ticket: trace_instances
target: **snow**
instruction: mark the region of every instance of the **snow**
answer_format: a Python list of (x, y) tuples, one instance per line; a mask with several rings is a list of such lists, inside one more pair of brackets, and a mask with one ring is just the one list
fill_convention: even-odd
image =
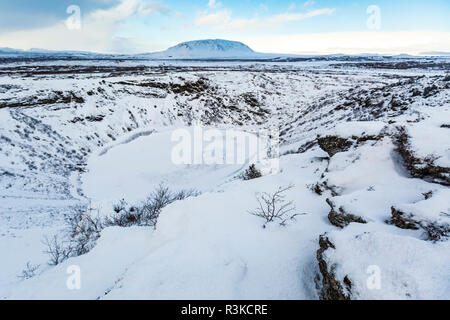
[[(43, 273), (32, 278), (14, 288), (10, 297), (12, 299), (22, 299), (26, 297), (30, 299), (96, 299), (104, 295), (106, 291), (115, 284), (110, 279), (119, 279), (126, 267), (141, 257), (143, 248), (150, 243), (151, 232), (146, 228), (129, 228), (125, 229), (113, 228), (109, 228), (104, 230), (98, 244), (92, 251), (85, 255), (74, 259), (69, 259), (55, 267), (49, 272)], [(69, 275), (66, 270), (72, 265), (76, 265), (81, 269), (82, 285), (80, 290), (69, 290), (66, 283)], [(27, 288), (29, 284), (33, 288), (31, 291)]]
[[(52, 97), (55, 91), (70, 91), (84, 99), (82, 103), (73, 102), (0, 109), (0, 256), (0, 298), (15, 299), (315, 299), (319, 297), (315, 280), (319, 272), (316, 255), (319, 236), (326, 232), (337, 248), (327, 250), (324, 257), (336, 267), (336, 274), (341, 282), (346, 275), (353, 282), (352, 299), (446, 299), (450, 296), (448, 238), (435, 242), (424, 240), (420, 230), (404, 230), (387, 223), (393, 206), (423, 220), (448, 224), (449, 187), (411, 177), (395, 149), (392, 136), (398, 126), (406, 126), (414, 153), (423, 158), (433, 155), (437, 164), (448, 168), (448, 127), (448, 89), (438, 81), (445, 73), (439, 70), (372, 70), (336, 67), (329, 63), (246, 63), (176, 62), (163, 66), (153, 62), (142, 62), (147, 71), (141, 74), (104, 72), (91, 74), (25, 76), (18, 73), (0, 77), (0, 104), (34, 101), (38, 98)], [(80, 207), (106, 215), (112, 214), (112, 205), (124, 198), (132, 204), (143, 199), (163, 182), (173, 190), (197, 189), (201, 195), (172, 203), (163, 209), (155, 227), (105, 228), (93, 250), (84, 255), (70, 258), (57, 266), (47, 266), (42, 237), (64, 233), (64, 218)], [(239, 176), (255, 160), (250, 153), (238, 164), (177, 164), (172, 161), (173, 142), (171, 136), (177, 128), (191, 133), (195, 124), (202, 124), (205, 129), (236, 130), (246, 137), (256, 130), (277, 126), (281, 132), (279, 170), (267, 170), (267, 158), (255, 162), (264, 175), (260, 178), (244, 182)], [(273, 191), (291, 184), (295, 186), (285, 194), (300, 215), (283, 227), (275, 222), (263, 227), (265, 220), (248, 213), (258, 206), (255, 194)], [(314, 143), (318, 136), (333, 135), (345, 138), (378, 137), (353, 145), (348, 151), (335, 154), (331, 159)], [(363, 217), (367, 224), (352, 223), (340, 230), (328, 221), (327, 198), (346, 212)], [(390, 101), (395, 96), (409, 102), (406, 110), (382, 109), (385, 105), (370, 108), (356, 103), (372, 90), (380, 93), (379, 99)], [(154, 82), (167, 85), (192, 83), (207, 78), (208, 89), (200, 92), (175, 94), (169, 90), (138, 85)], [(18, 63), (20, 67), (97, 66), (115, 66), (116, 62), (47, 62)], [(380, 290), (369, 290), (366, 284), (367, 266), (380, 267), (382, 279)], [(81, 271), (81, 290), (69, 290), (66, 284), (69, 266), (79, 266)], [(411, 96), (411, 89), (429, 86), (433, 83), (439, 84), (440, 92), (429, 98)], [(39, 267), (35, 276), (27, 280), (16, 278), (28, 262)], [(314, 184), (325, 183), (339, 194), (324, 190), (320, 196), (314, 192)], [(253, 96), (267, 113), (245, 102), (248, 95)], [(116, 65), (134, 68), (141, 64), (127, 61)], [(89, 121), (89, 116), (103, 116), (102, 121)], [(347, 108), (339, 108), (348, 100), (354, 104)], [(303, 154), (297, 151), (306, 144), (310, 145)], [(431, 191), (433, 196), (425, 201), (424, 195)], [(375, 103), (379, 102), (375, 93), (370, 93)]]
[(346, 212), (371, 220), (377, 221), (381, 223), (390, 217), (392, 205), (408, 202), (413, 202), (423, 198), (423, 193), (430, 191), (431, 185), (420, 180), (408, 178), (406, 173), (399, 168), (399, 164), (392, 156), (394, 147), (390, 139), (385, 138), (373, 145), (369, 142), (359, 148), (335, 155), (331, 160), (328, 168), (327, 181), (330, 186), (338, 186), (341, 195), (333, 198), (333, 202), (338, 208), (343, 207)]
[(351, 121), (345, 122), (337, 123), (331, 130), (327, 131), (326, 135), (334, 136), (338, 136), (343, 138), (362, 137), (376, 137), (381, 133), (382, 129), (386, 127), (385, 123), (381, 121)]
[[(424, 159), (428, 158), (432, 160), (435, 165), (443, 167), (450, 167), (450, 138), (449, 129), (440, 127), (427, 125), (426, 123), (421, 123), (407, 129), (410, 136), (412, 150), (419, 158)], [(442, 118), (442, 120), (446, 119), (445, 113)], [(448, 114), (450, 110), (445, 110)], [(450, 115), (447, 119), (450, 120)]]
[(22, 270), (26, 269), (26, 265), (29, 261), (33, 266), (38, 266), (37, 275), (47, 269), (48, 255), (44, 253), (45, 247), (42, 243), (44, 235), (52, 235), (58, 231), (55, 227), (56, 223), (51, 227), (36, 226), (25, 229), (20, 228), (11, 228), (11, 230), (6, 230), (3, 226), (0, 231), (0, 251), (2, 254), (1, 265), (0, 288), (0, 300), (10, 296), (12, 288), (20, 284), (24, 281), (18, 277), (21, 276)]
[[(15, 289), (10, 298), (43, 299), (103, 298), (108, 299), (237, 299), (255, 298), (268, 299), (300, 299), (315, 298), (311, 293), (307, 294), (303, 287), (307, 285), (313, 287), (312, 278), (308, 279), (314, 252), (308, 257), (303, 254), (311, 246), (315, 246), (314, 240), (327, 225), (323, 218), (327, 207), (318, 197), (305, 201), (311, 194), (306, 184), (313, 181), (317, 174), (310, 174), (308, 166), (298, 167), (298, 157), (287, 157), (282, 167), (296, 171), (304, 180), (287, 195), (294, 200), (299, 212), (308, 212), (284, 228), (276, 224), (262, 229), (263, 220), (247, 213), (257, 205), (254, 193), (273, 189), (277, 185), (288, 185), (292, 180), (289, 174), (267, 176), (259, 181), (232, 182), (215, 192), (207, 192), (197, 197), (174, 203), (163, 210), (155, 231), (149, 228), (114, 228), (104, 230), (96, 247), (86, 255), (71, 259)], [(69, 291), (65, 286), (67, 275), (65, 271), (70, 264), (80, 266), (82, 273), (82, 289), (75, 292)], [(311, 155), (303, 157), (303, 163), (309, 163)]]
[(450, 196), (450, 189), (441, 189), (433, 193), (429, 199), (424, 199), (415, 203), (410, 203), (397, 205), (395, 208), (413, 217), (413, 219), (420, 220), (424, 220), (428, 222), (432, 222), (441, 225), (450, 225), (450, 206), (449, 202)]
[[(195, 190), (201, 192), (210, 191), (224, 183), (236, 179), (251, 163), (264, 164), (265, 158), (259, 156), (267, 155), (265, 141), (253, 134), (233, 129), (232, 135), (237, 137), (237, 142), (244, 142), (244, 145), (227, 143), (227, 130), (216, 131), (223, 139), (220, 143), (223, 148), (223, 155), (218, 159), (210, 159), (214, 162), (210, 165), (200, 165), (193, 162), (199, 151), (205, 160), (209, 154), (207, 143), (203, 149), (198, 151), (196, 146), (203, 141), (208, 133), (208, 128), (202, 129), (199, 141), (194, 128), (166, 128), (146, 136), (142, 136), (127, 143), (120, 143), (113, 148), (102, 152), (88, 161), (87, 172), (82, 178), (82, 186), (84, 195), (91, 199), (91, 207), (99, 208), (101, 212), (112, 213), (112, 206), (122, 199), (133, 204), (143, 200), (155, 189), (161, 184), (176, 190)], [(181, 130), (190, 136), (188, 140), (191, 164), (178, 164), (173, 157), (173, 150), (180, 142), (175, 141), (177, 130)], [(226, 155), (235, 155), (235, 161), (238, 154), (244, 155), (241, 163), (226, 164)], [(248, 150), (248, 143), (252, 138), (259, 143), (261, 150)]]
[[(448, 267), (450, 260), (448, 253), (450, 249), (449, 242), (434, 244), (416, 239), (394, 235), (390, 233), (377, 231), (363, 232), (356, 225), (345, 233), (334, 232), (328, 235), (331, 241), (335, 244), (336, 248), (327, 250), (325, 254), (325, 259), (334, 266), (336, 277), (342, 280), (348, 274), (352, 282), (353, 299), (366, 299), (375, 300), (380, 299), (393, 300), (416, 299), (448, 299), (448, 294), (450, 287), (450, 271)], [(372, 276), (379, 275), (379, 287), (376, 281), (372, 282)]]

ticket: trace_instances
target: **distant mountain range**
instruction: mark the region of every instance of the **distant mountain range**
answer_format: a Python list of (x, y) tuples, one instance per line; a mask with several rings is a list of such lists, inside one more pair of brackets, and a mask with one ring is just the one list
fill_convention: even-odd
[[(21, 50), (8, 48), (0, 48), (0, 58), (18, 58), (79, 59), (138, 59), (161, 60), (265, 60), (288, 61), (319, 59), (324, 60), (346, 60), (349, 56), (353, 59), (369, 58), (372, 60), (381, 60), (385, 58), (396, 58), (403, 59), (413, 57), (409, 55), (386, 56), (374, 54), (348, 55), (339, 54), (329, 55), (299, 55), (277, 54), (257, 53), (248, 46), (240, 42), (218, 39), (208, 39), (206, 40), (200, 40), (184, 42), (169, 48), (165, 51), (130, 55), (116, 54), (103, 54), (81, 51), (55, 51), (40, 49)], [(428, 56), (450, 56), (449, 52), (428, 52), (422, 54)]]
[(450, 52), (434, 51), (428, 51), (430, 52), (425, 52), (421, 53), (422, 55), (435, 56), (450, 56)]
[(102, 58), (115, 57), (116, 55), (107, 54), (103, 54), (81, 51), (58, 51), (42, 49), (36, 49), (24, 50), (8, 48), (2, 47), (4, 48), (0, 48), (0, 58), (21, 58), (19, 57), (28, 58), (56, 58), (60, 57), (87, 58), (85, 59), (94, 58)]

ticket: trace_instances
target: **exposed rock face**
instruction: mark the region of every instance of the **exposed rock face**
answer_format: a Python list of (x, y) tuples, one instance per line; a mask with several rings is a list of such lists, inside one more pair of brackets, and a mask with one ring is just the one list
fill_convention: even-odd
[(390, 221), (390, 223), (391, 223), (400, 228), (403, 229), (418, 230), (419, 228), (418, 223), (415, 221), (409, 218), (405, 217), (404, 213), (392, 206), (391, 211), (392, 217)]
[(406, 168), (412, 176), (429, 182), (438, 183), (446, 186), (450, 186), (450, 168), (437, 166), (433, 163), (433, 159), (422, 159), (414, 155), (410, 147), (409, 137), (404, 127), (400, 127), (394, 141), (396, 145), (396, 151), (399, 153), (403, 160)]
[(128, 86), (133, 86), (147, 88), (153, 88), (163, 90), (170, 93), (185, 95), (190, 95), (204, 92), (210, 90), (214, 90), (208, 84), (206, 79), (200, 78), (195, 81), (186, 81), (181, 84), (169, 82), (170, 83), (165, 83), (154, 81), (137, 82), (123, 81), (117, 82), (116, 84)]
[(402, 229), (406, 229), (415, 230), (423, 229), (426, 233), (428, 237), (428, 240), (437, 241), (444, 237), (447, 237), (450, 232), (450, 226), (445, 224), (440, 224), (436, 222), (422, 220), (421, 221), (419, 217), (415, 217), (414, 215), (406, 213), (392, 206), (391, 210), (392, 218), (388, 222), (393, 224), (398, 227)]
[(324, 251), (331, 249), (335, 249), (334, 244), (330, 241), (326, 235), (322, 235), (319, 239), (319, 248), (316, 255), (319, 267), (320, 272), (322, 277), (322, 287), (319, 293), (320, 299), (325, 300), (350, 300), (350, 296), (352, 284), (350, 280), (347, 276), (344, 279), (345, 290), (340, 281), (336, 280), (333, 270), (333, 266), (329, 266), (327, 262), (324, 258)]
[(322, 195), (325, 191), (329, 191), (333, 197), (338, 196), (339, 194), (338, 190), (336, 190), (337, 188), (333, 186), (329, 186), (327, 181), (322, 181), (324, 182), (318, 182), (310, 186), (310, 189), (318, 195)]
[(171, 84), (171, 89), (173, 93), (178, 94), (182, 94), (187, 95), (191, 94), (200, 93), (208, 90), (209, 89), (209, 85), (207, 83), (204, 79), (199, 79), (196, 81), (187, 81), (183, 84), (181, 85), (175, 84)]
[(344, 152), (349, 150), (352, 146), (356, 147), (368, 141), (378, 141), (383, 137), (383, 133), (376, 135), (366, 135), (364, 134), (360, 136), (342, 137), (334, 135), (329, 135), (324, 137), (320, 137), (316, 140), (321, 149), (328, 153), (331, 158), (336, 154), (340, 152)]
[(0, 102), (0, 109), (3, 108), (30, 107), (43, 106), (57, 104), (59, 103), (68, 104), (72, 102), (79, 104), (84, 104), (85, 100), (80, 94), (70, 91), (62, 92), (64, 91), (55, 91), (50, 93), (46, 96), (41, 97), (37, 96), (30, 97), (14, 102)]
[(320, 138), (318, 139), (318, 143), (321, 149), (328, 153), (330, 157), (334, 156), (336, 153), (348, 151), (353, 144), (352, 141), (340, 137), (334, 136), (325, 136), (327, 137)]
[(329, 211), (328, 217), (329, 221), (334, 225), (338, 227), (343, 228), (353, 222), (359, 223), (363, 223), (364, 224), (368, 222), (364, 220), (364, 219), (358, 216), (352, 214), (346, 213), (342, 206), (336, 212), (335, 207), (335, 206), (331, 200), (327, 198), (326, 202), (331, 208), (330, 213)]

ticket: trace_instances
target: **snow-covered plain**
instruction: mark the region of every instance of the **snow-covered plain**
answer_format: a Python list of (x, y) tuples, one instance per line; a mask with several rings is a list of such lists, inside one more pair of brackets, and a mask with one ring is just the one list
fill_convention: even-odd
[[(0, 299), (313, 299), (334, 296), (356, 299), (450, 299), (450, 249), (448, 239), (450, 207), (449, 187), (450, 135), (450, 82), (440, 60), (434, 67), (384, 68), (329, 63), (175, 62), (171, 63), (139, 62), (79, 62), (34, 61), (0, 65), (0, 284)], [(249, 158), (242, 164), (205, 165), (176, 165), (171, 160), (174, 130), (198, 125), (211, 129), (249, 131), (277, 127), (280, 133), (279, 171), (265, 172), (263, 177), (246, 181), (239, 176), (253, 161)], [(65, 234), (65, 218), (80, 209), (94, 215), (114, 215), (113, 205), (124, 199), (131, 204), (141, 201), (162, 183), (174, 190), (196, 189), (199, 195), (175, 202), (164, 208), (155, 227), (110, 227), (103, 230), (94, 248), (84, 255), (71, 257), (57, 266), (49, 266), (42, 239), (46, 236)], [(299, 215), (282, 226), (277, 221), (264, 226), (264, 220), (248, 212), (259, 206), (255, 194), (263, 192), (271, 193), (287, 185), (294, 185), (285, 195)], [(81, 289), (72, 291), (66, 285), (69, 266), (79, 266), (81, 273)], [(26, 280), (19, 277), (28, 262), (37, 268)], [(378, 286), (367, 285), (373, 277), (370, 270), (379, 270)], [(332, 244), (326, 248), (318, 245), (320, 236)]]

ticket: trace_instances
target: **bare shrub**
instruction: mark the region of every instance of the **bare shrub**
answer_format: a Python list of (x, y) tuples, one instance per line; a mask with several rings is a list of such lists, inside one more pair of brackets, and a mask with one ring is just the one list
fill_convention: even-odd
[(293, 213), (296, 209), (292, 201), (287, 201), (284, 193), (294, 187), (294, 185), (290, 185), (285, 187), (279, 187), (277, 191), (273, 194), (265, 193), (257, 194), (256, 196), (259, 206), (258, 208), (248, 213), (265, 219), (265, 223), (262, 227), (266, 227), (267, 224), (278, 220), (281, 226), (285, 226), (289, 220), (295, 220), (296, 216), (301, 215), (299, 214)]
[(57, 235), (54, 235), (52, 238), (44, 237), (43, 244), (48, 248), (43, 252), (50, 256), (49, 266), (50, 265), (56, 266), (65, 260), (70, 257), (71, 251), (72, 251), (69, 245), (68, 245), (63, 241), (59, 239)]
[(173, 202), (193, 196), (197, 196), (199, 193), (194, 190), (184, 190), (177, 192), (173, 192), (167, 187), (161, 184), (148, 198), (139, 204), (134, 206), (130, 206), (123, 200), (117, 205), (113, 207), (121, 210), (113, 209), (117, 213), (107, 218), (105, 222), (106, 226), (116, 226), (127, 227), (135, 225), (142, 226), (156, 226), (157, 220), (163, 208)]
[(116, 226), (125, 227), (130, 226), (135, 224), (139, 224), (140, 216), (137, 209), (133, 206), (128, 205), (128, 203), (123, 200), (121, 200), (120, 204), (114, 206), (114, 214), (106, 218), (105, 217), (104, 226)]
[(68, 228), (69, 244), (68, 249), (70, 249), (70, 256), (77, 256), (82, 255), (90, 251), (94, 247), (97, 240), (100, 236), (101, 231), (104, 229), (104, 223), (97, 213), (96, 217), (90, 208), (87, 213), (79, 209), (75, 215), (68, 217), (66, 221)]
[(27, 262), (25, 269), (22, 272), (18, 277), (19, 278), (23, 280), (29, 279), (35, 276), (38, 269), (39, 269), (40, 265), (32, 265), (31, 262)]
[(118, 203), (113, 206), (113, 209), (115, 213), (119, 213), (124, 210), (125, 210), (125, 209), (127, 205), (126, 201), (123, 199)]
[(188, 197), (196, 196), (200, 193), (194, 190), (184, 190), (177, 192), (173, 192), (168, 188), (161, 184), (146, 200), (137, 205), (129, 205), (124, 199), (112, 207), (114, 212), (110, 217), (102, 218), (91, 209), (85, 210), (81, 208), (77, 209), (75, 213), (66, 218), (67, 226), (62, 240), (55, 236), (51, 238), (45, 237), (43, 242), (47, 248), (44, 252), (50, 256), (49, 265), (57, 265), (70, 257), (79, 256), (88, 253), (96, 245), (96, 241), (100, 238), (101, 232), (104, 228), (112, 226), (126, 227), (135, 226), (150, 226), (155, 227), (162, 209), (169, 204), (175, 201), (182, 200)]

